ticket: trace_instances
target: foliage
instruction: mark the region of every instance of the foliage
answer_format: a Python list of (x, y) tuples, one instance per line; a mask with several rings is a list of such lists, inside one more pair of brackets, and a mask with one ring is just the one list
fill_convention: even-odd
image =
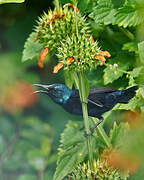
[(21, 3), (25, 1), (26, 0), (1, 0), (0, 3), (0, 4), (11, 3)]
[(126, 1), (123, 6), (118, 8), (119, 9), (115, 9), (113, 4), (111, 0), (98, 0), (97, 5), (94, 9), (90, 16), (91, 17), (95, 20), (96, 23), (101, 23), (106, 25), (111, 24), (115, 25), (122, 26), (125, 28), (128, 26), (136, 26), (144, 22), (143, 14), (143, 8), (141, 8), (143, 2), (138, 0), (133, 2), (131, 1)]
[[(138, 0), (134, 1), (126, 1), (121, 7), (115, 8), (115, 4), (110, 0), (99, 0), (94, 8), (92, 12), (89, 16), (94, 20), (95, 24), (99, 25), (104, 26), (103, 32), (98, 38), (103, 40), (102, 45), (107, 47), (107, 44), (112, 44), (110, 48), (112, 53), (112, 59), (106, 64), (106, 68), (104, 70), (103, 80), (105, 85), (109, 85), (114, 86), (119, 83), (119, 88), (131, 86), (137, 84), (143, 89), (144, 87), (142, 82), (143, 80), (143, 63), (142, 65), (143, 57), (143, 42), (139, 39), (139, 34), (137, 34), (136, 30), (139, 24), (143, 25), (143, 15), (142, 6), (143, 2)], [(142, 94), (139, 89), (135, 98), (131, 100), (131, 102), (127, 105), (121, 105), (116, 107), (115, 109), (127, 109), (131, 110), (140, 109), (141, 106), (143, 106), (143, 98)], [(98, 77), (97, 81), (101, 82), (103, 84), (101, 77)], [(127, 26), (134, 26), (135, 28), (128, 29)], [(103, 35), (107, 33), (107, 36)], [(119, 38), (123, 36), (123, 39)], [(114, 27), (110, 24), (115, 25)], [(93, 82), (93, 86), (95, 85)]]
[(36, 57), (37, 55), (38, 57), (38, 55), (42, 49), (42, 45), (38, 42), (36, 42), (32, 41), (36, 38), (37, 35), (38, 34), (33, 32), (27, 40), (27, 42), (25, 44), (23, 54), (22, 60), (23, 62), (29, 59), (32, 59)]
[(61, 136), (61, 144), (59, 148), (59, 152), (58, 155), (59, 157), (57, 163), (57, 167), (54, 179), (57, 180), (64, 178), (69, 172), (70, 174), (75, 166), (76, 168), (78, 164), (84, 160), (88, 153), (87, 150), (87, 145), (85, 139), (83, 135), (83, 131), (79, 131), (82, 127), (83, 126), (81, 122), (79, 123), (74, 122), (70, 121), (67, 125), (66, 128)]
[(96, 179), (102, 180), (106, 179), (113, 180), (113, 179), (117, 180), (121, 180), (125, 179), (120, 177), (120, 173), (116, 170), (113, 168), (108, 166), (107, 163), (108, 162), (103, 161), (98, 159), (98, 160), (93, 162), (94, 164), (94, 169), (92, 172), (89, 165), (89, 163), (85, 163), (81, 165), (80, 165), (75, 169), (74, 170), (72, 176), (69, 177), (73, 180), (78, 180), (87, 179), (92, 180), (98, 178)]
[[(102, 150), (104, 154), (104, 152), (107, 148), (104, 140), (99, 137), (96, 132), (93, 138), (93, 150), (95, 153), (95, 158), (93, 162), (93, 166), (94, 166), (93, 170), (90, 170), (90, 166), (88, 161), (86, 157), (88, 156), (85, 139), (83, 135), (83, 127), (82, 122), (75, 122), (69, 121), (64, 131), (61, 135), (61, 137), (58, 156), (59, 156), (57, 167), (54, 179), (59, 180), (65, 177), (66, 175), (70, 174), (72, 174), (67, 177), (74, 179), (73, 180), (89, 179), (90, 180), (97, 178), (100, 180), (105, 179), (118, 179), (121, 177), (122, 179), (126, 179), (127, 175), (128, 174), (124, 174), (118, 170), (116, 170), (111, 166), (108, 165), (107, 161), (103, 158), (103, 154), (101, 154)], [(118, 125), (115, 123), (112, 129), (111, 129), (109, 137), (111, 141), (113, 147), (114, 147), (118, 140), (119, 136), (124, 136), (127, 129), (127, 125)]]

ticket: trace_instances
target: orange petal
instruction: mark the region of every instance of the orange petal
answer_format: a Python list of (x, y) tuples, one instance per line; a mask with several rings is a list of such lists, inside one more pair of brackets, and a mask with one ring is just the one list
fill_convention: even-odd
[(79, 11), (77, 7), (76, 9), (76, 13), (80, 12)]
[(59, 62), (54, 68), (53, 73), (58, 73), (58, 72), (64, 65), (64, 63), (63, 62)]
[(142, 114), (141, 114), (138, 112), (133, 112), (129, 110), (130, 111), (126, 111), (122, 116), (122, 117), (124, 121), (128, 122), (131, 128), (137, 128), (141, 127), (143, 122), (142, 123), (143, 118)]
[(44, 67), (43, 62), (40, 62), (39, 60), (38, 65), (41, 69), (42, 68)]
[(74, 60), (74, 57), (72, 55), (70, 58), (69, 56), (66, 60), (67, 62), (66, 63), (67, 65), (71, 64)]
[(103, 66), (106, 60), (104, 56), (100, 55), (96, 55), (95, 54), (94, 59), (99, 60), (101, 61), (100, 65)]
[(65, 14), (62, 14), (61, 18), (63, 19), (61, 20), (64, 20)]
[(33, 41), (34, 42), (36, 42), (38, 40), (37, 36)]
[[(71, 7), (74, 9), (74, 5), (70, 3), (68, 3), (64, 5), (63, 8), (68, 7), (66, 6)], [(76, 13), (80, 12), (79, 11), (77, 7), (76, 9)]]
[(59, 16), (59, 14), (54, 14), (53, 16), (53, 20), (58, 18)]
[(114, 167), (115, 168), (125, 171), (129, 171), (130, 174), (132, 174), (136, 172), (139, 167), (141, 162), (137, 158), (124, 155), (119, 152), (113, 151), (109, 153), (108, 154), (106, 158), (107, 161), (109, 165)]
[(111, 54), (107, 51), (100, 51), (100, 55), (108, 57), (111, 57)]
[(94, 44), (95, 40), (94, 41), (93, 35), (92, 37), (90, 34), (89, 39), (91, 39)]
[(74, 5), (72, 3), (68, 3), (64, 5), (63, 8), (68, 7), (66, 6), (71, 7), (74, 9)]
[(41, 53), (38, 59), (38, 66), (41, 68), (43, 68), (43, 63), (47, 54), (48, 54), (49, 50), (49, 48), (44, 48), (44, 49)]

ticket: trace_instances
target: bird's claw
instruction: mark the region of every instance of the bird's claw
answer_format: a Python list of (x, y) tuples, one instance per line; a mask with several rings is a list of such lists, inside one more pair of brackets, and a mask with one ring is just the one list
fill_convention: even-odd
[(93, 128), (90, 128), (90, 132), (88, 134), (85, 130), (84, 133), (84, 137), (87, 138), (89, 137), (87, 136), (92, 136), (93, 132)]

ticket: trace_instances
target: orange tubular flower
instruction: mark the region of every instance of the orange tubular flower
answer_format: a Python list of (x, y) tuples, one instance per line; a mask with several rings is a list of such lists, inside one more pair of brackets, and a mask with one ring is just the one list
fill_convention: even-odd
[[(63, 8), (68, 7), (66, 6), (71, 7), (73, 8), (71, 9), (74, 9), (74, 5), (70, 3), (68, 3), (64, 5)], [(77, 7), (76, 9), (76, 13), (80, 12), (79, 11)]]
[(59, 62), (54, 68), (53, 73), (58, 73), (58, 72), (64, 65), (64, 63), (63, 62)]
[(62, 14), (61, 18), (63, 19), (61, 20), (64, 20), (65, 14)]
[(94, 59), (99, 60), (101, 61), (100, 65), (103, 66), (106, 60), (104, 56), (100, 55), (96, 55), (95, 54)]
[(107, 51), (100, 51), (100, 55), (108, 57), (111, 57), (111, 54)]
[(67, 61), (66, 64), (69, 65), (74, 61), (74, 57), (72, 56), (70, 57), (69, 57), (65, 60)]
[(41, 68), (43, 68), (43, 65), (45, 58), (49, 51), (49, 48), (44, 48), (44, 49), (41, 53), (38, 59), (38, 66)]
[(99, 60), (101, 61), (100, 65), (103, 66), (105, 62), (106, 61), (105, 56), (107, 57), (111, 57), (110, 53), (107, 51), (100, 51), (100, 54), (96, 54), (94, 57), (94, 59)]
[(59, 16), (59, 14), (55, 14), (55, 16), (54, 14), (50, 21), (50, 28), (53, 33), (52, 25), (54, 20), (58, 18)]
[(33, 41), (34, 42), (36, 42), (38, 40), (37, 36)]
[(90, 35), (88, 38), (92, 40), (93, 44), (95, 41), (94, 39), (93, 36)]

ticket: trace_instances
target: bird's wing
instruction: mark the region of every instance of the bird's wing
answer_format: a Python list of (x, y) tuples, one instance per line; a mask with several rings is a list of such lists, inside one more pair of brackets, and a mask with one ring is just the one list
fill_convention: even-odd
[[(97, 106), (102, 108), (103, 107), (105, 102), (104, 98), (104, 94), (106, 93), (110, 93), (116, 91), (116, 89), (101, 87), (103, 88), (91, 88), (89, 93), (88, 102), (88, 103), (93, 104)], [(79, 99), (79, 94), (78, 90), (74, 90), (72, 96), (73, 99)]]
[(88, 102), (89, 102), (98, 106), (102, 108), (104, 106), (105, 102), (105, 95), (106, 93), (110, 93), (116, 91), (115, 89), (102, 87), (103, 88), (91, 88), (89, 93)]
[(99, 87), (101, 88), (91, 88), (89, 94), (93, 94), (98, 93), (98, 94), (101, 93), (110, 93), (118, 90), (116, 90), (116, 89), (104, 87)]

